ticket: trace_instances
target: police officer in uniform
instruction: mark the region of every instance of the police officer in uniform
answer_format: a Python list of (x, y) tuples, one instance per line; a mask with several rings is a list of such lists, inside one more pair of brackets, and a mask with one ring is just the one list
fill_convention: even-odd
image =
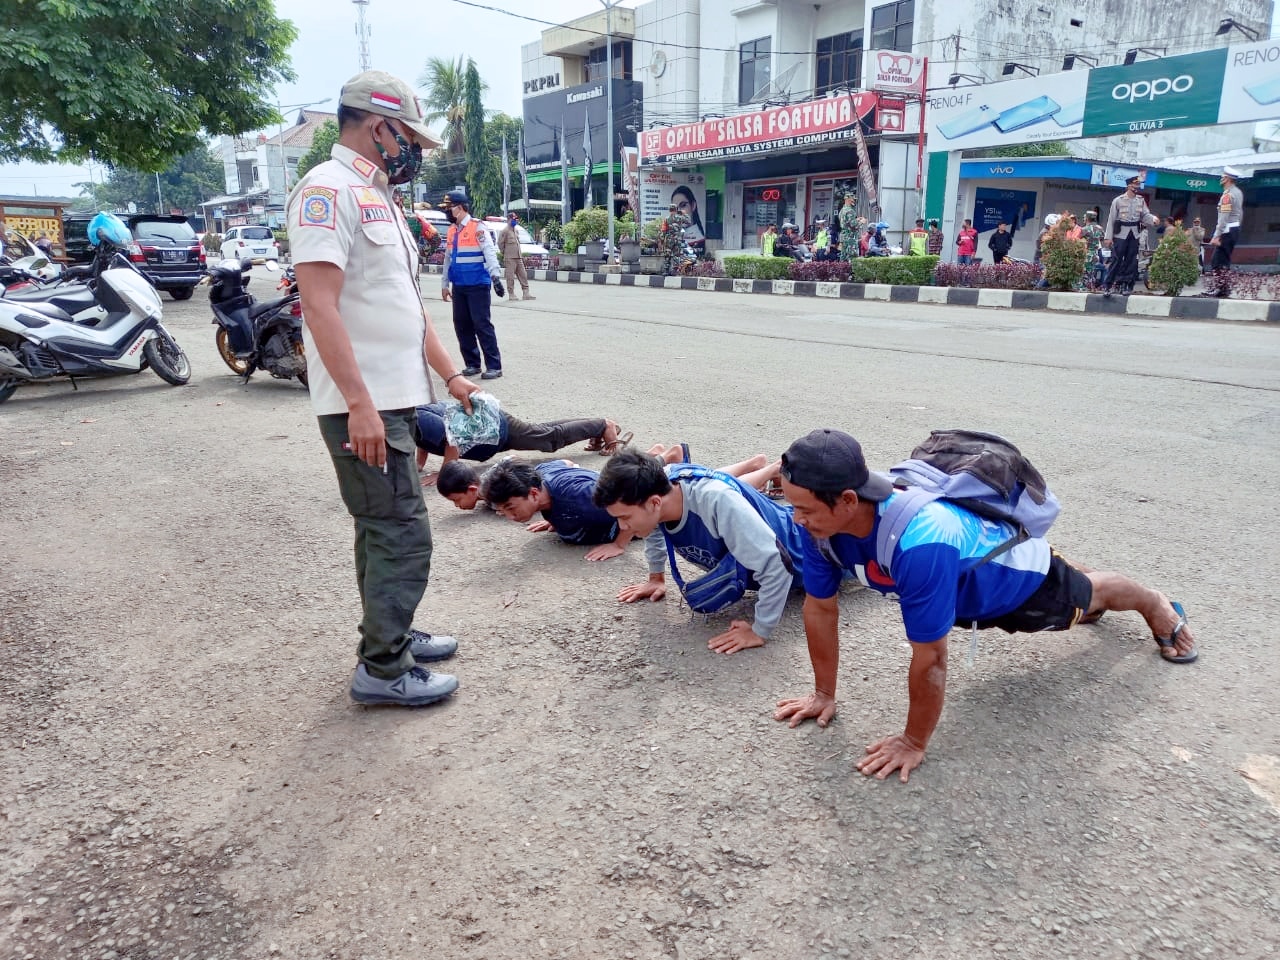
[(1136, 175), (1126, 179), (1126, 191), (1112, 201), (1105, 230), (1104, 246), (1112, 249), (1111, 266), (1104, 282), (1104, 295), (1110, 297), (1114, 291), (1123, 295), (1131, 294), (1138, 275), (1138, 255), (1140, 243), (1140, 233), (1157, 220), (1149, 211), (1145, 198), (1139, 192), (1140, 178)]
[(454, 189), (445, 194), (443, 205), (451, 222), (445, 242), (442, 291), (442, 299), (453, 303), (453, 324), (465, 365), (462, 372), (466, 377), (479, 373), (482, 356), (485, 371), (480, 378), (490, 380), (502, 377), (502, 365), (496, 333), (491, 318), (490, 288), (500, 297), (505, 293), (495, 249), (489, 235), (469, 213), (470, 201), (464, 189)]
[(421, 706), (447, 698), (459, 686), (454, 676), (430, 672), (425, 665), (454, 655), (456, 640), (411, 629), (414, 615), (427, 585), (433, 543), (414, 458), (415, 407), (434, 400), (428, 365), (443, 379), (450, 394), (469, 408), (468, 396), (479, 388), (460, 374), (427, 316), (417, 282), (417, 243), (394, 205), (391, 187), (411, 181), (420, 167), (423, 149), (441, 145), (427, 126), (412, 87), (381, 70), (356, 75), (342, 88), (338, 113), (339, 135), (329, 160), (312, 168), (288, 196), (287, 229), (301, 294), (311, 402), (334, 466), (341, 495), (354, 521), (356, 576), (363, 612), (351, 698), (359, 703)]
[(1230, 297), (1229, 274), (1233, 250), (1239, 238), (1243, 213), (1243, 194), (1236, 184), (1241, 172), (1232, 167), (1226, 166), (1220, 179), (1223, 190), (1218, 206), (1217, 221), (1210, 244), (1214, 250), (1211, 263), (1214, 291), (1210, 294), (1224, 299)]

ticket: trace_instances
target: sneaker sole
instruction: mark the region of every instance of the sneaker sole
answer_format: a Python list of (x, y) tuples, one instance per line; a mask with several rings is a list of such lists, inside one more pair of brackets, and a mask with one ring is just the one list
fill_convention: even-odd
[(350, 690), (350, 696), (353, 701), (362, 705), (390, 705), (410, 707), (420, 707), (433, 704), (447, 699), (457, 691), (458, 687), (446, 693), (430, 697), (417, 698), (410, 700), (398, 698), (383, 697), (378, 695), (362, 694)]
[(438, 662), (450, 659), (456, 655), (457, 651), (456, 649), (448, 653), (429, 657), (414, 656), (415, 662), (421, 664)]

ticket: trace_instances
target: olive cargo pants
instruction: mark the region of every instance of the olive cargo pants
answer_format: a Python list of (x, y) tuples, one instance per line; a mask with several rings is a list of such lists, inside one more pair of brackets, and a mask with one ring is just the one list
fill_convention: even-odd
[(355, 524), (355, 555), (356, 577), (363, 609), (357, 655), (372, 676), (393, 680), (415, 666), (408, 633), (429, 579), (432, 541), (428, 517), (414, 460), (415, 448), (412, 436), (415, 411), (410, 409), (380, 412), (386, 431), (387, 455), (386, 472), (365, 463), (343, 445), (348, 442), (348, 414), (318, 416), (320, 431), (334, 464), (341, 496)]

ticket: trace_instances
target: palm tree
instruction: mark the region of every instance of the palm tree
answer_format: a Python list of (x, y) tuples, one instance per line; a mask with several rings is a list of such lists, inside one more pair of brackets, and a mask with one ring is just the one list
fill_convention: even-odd
[[(465, 151), (464, 119), (466, 114), (464, 85), (465, 77), (465, 64), (462, 55), (456, 61), (432, 56), (426, 62), (424, 70), (417, 80), (418, 87), (425, 89), (426, 121), (430, 124), (440, 120), (445, 120), (444, 136), (446, 152), (452, 156), (462, 156)], [(481, 83), (481, 91), (487, 90), (487, 84)]]

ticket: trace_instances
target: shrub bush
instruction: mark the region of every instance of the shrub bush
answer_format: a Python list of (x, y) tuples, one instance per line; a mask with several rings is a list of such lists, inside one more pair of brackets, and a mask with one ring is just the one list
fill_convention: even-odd
[(851, 277), (851, 268), (848, 263), (841, 261), (825, 261), (797, 262), (793, 261), (790, 267), (790, 279), (801, 281), (848, 282)]
[(1063, 216), (1049, 231), (1042, 242), (1041, 258), (1045, 281), (1050, 289), (1064, 291), (1081, 289), (1083, 285), (1087, 247), (1086, 240), (1069, 238), (1067, 231), (1071, 222)]
[(724, 270), (728, 277), (739, 279), (757, 279), (766, 280), (789, 279), (791, 266), (797, 262), (787, 257), (765, 257), (758, 255), (739, 255), (724, 257)]
[(583, 209), (576, 212), (570, 222), (561, 229), (565, 245), (565, 253), (576, 254), (579, 247), (594, 240), (598, 240), (606, 236), (608, 231), (608, 210), (603, 207), (594, 207), (590, 210)]
[(1039, 270), (1034, 264), (988, 264), (984, 263), (963, 265), (952, 263), (938, 263), (932, 277), (932, 285), (947, 286), (1025, 290), (1034, 289), (1039, 279)]
[(1169, 227), (1165, 233), (1152, 257), (1148, 272), (1148, 288), (1162, 289), (1170, 296), (1178, 296), (1184, 287), (1194, 285), (1199, 278), (1199, 267), (1196, 243), (1188, 231), (1175, 227)]
[(936, 256), (901, 256), (856, 258), (850, 263), (851, 271), (852, 282), (904, 285), (925, 285), (930, 282), (940, 258)]
[(681, 274), (685, 276), (719, 278), (727, 277), (724, 267), (714, 258), (709, 259), (699, 259)]
[[(1235, 299), (1280, 300), (1280, 274), (1269, 274), (1231, 270), (1225, 272), (1229, 284), (1230, 296)], [(1212, 282), (1213, 275), (1205, 279)]]

